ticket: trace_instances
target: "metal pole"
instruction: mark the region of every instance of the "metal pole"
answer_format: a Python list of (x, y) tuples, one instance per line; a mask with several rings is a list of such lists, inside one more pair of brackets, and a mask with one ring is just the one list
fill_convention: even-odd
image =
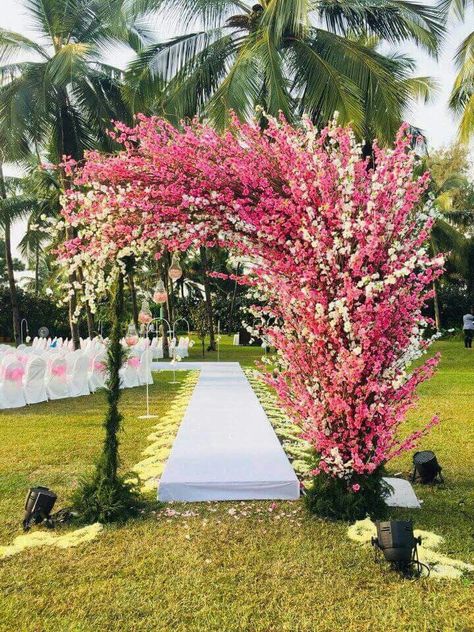
[(220, 359), (220, 320), (218, 320), (217, 328), (218, 332), (217, 341), (217, 360), (219, 363)]
[[(156, 415), (150, 414), (149, 398), (149, 385), (148, 381), (149, 365), (149, 353), (147, 353), (146, 360), (146, 414), (138, 417), (140, 419), (146, 419), (157, 418), (160, 416)], [(162, 320), (166, 322), (170, 329), (170, 323), (165, 319), (160, 317), (151, 320), (146, 326), (146, 339), (148, 343), (149, 339), (148, 335), (151, 323), (155, 321)], [(147, 343), (144, 350), (148, 352), (148, 345)]]

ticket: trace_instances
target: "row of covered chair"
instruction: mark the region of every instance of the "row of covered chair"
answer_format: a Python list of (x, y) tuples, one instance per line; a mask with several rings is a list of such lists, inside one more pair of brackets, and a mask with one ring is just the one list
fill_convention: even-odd
[[(50, 348), (45, 350), (21, 345), (16, 351), (10, 347), (0, 348), (0, 408), (16, 408), (45, 401), (88, 395), (105, 386), (106, 380), (106, 364), (107, 358), (106, 345), (91, 346), (88, 352), (82, 349), (73, 352), (65, 349)], [(151, 371), (152, 358), (150, 349), (142, 353), (133, 350), (120, 371), (121, 388), (129, 388), (153, 382)]]

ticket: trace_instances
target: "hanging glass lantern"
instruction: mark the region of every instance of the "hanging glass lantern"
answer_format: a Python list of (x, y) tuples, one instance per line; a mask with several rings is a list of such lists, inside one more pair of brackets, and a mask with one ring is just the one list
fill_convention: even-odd
[(148, 302), (145, 298), (142, 302), (142, 304), (141, 309), (138, 316), (138, 320), (142, 325), (146, 325), (150, 323), (153, 319), (153, 316), (149, 306)]
[(162, 279), (160, 279), (157, 284), (154, 291), (153, 297), (153, 301), (158, 304), (162, 304), (166, 302), (167, 300), (167, 293)]
[(175, 281), (179, 280), (182, 276), (183, 272), (181, 267), (179, 263), (179, 257), (177, 253), (174, 253), (173, 256), (171, 265), (168, 272), (170, 278), (174, 281)]
[(134, 324), (134, 323), (131, 322), (128, 327), (125, 339), (126, 344), (129, 346), (133, 346), (137, 343), (139, 338), (138, 337), (137, 330)]

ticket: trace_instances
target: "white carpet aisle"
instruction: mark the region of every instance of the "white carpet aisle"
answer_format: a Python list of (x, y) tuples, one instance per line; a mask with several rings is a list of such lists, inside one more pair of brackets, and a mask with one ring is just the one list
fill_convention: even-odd
[[(238, 363), (212, 363), (186, 362), (176, 366), (178, 370), (200, 369), (200, 377), (179, 430), (159, 484), (158, 500), (167, 501), (249, 500), (254, 499), (299, 499), (299, 482), (264, 411)], [(170, 370), (171, 366), (162, 362), (153, 364), (153, 370)]]

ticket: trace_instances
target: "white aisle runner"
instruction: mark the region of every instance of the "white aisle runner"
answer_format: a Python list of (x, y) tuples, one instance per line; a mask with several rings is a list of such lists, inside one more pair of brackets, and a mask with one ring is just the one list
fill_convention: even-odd
[[(158, 499), (164, 501), (198, 501), (221, 500), (276, 499), (290, 500), (299, 498), (299, 482), (263, 409), (238, 363), (202, 363), (186, 362), (179, 365), (179, 370), (200, 369), (200, 377), (182, 422), (160, 481)], [(170, 365), (154, 362), (153, 369), (159, 368), (169, 370)]]

